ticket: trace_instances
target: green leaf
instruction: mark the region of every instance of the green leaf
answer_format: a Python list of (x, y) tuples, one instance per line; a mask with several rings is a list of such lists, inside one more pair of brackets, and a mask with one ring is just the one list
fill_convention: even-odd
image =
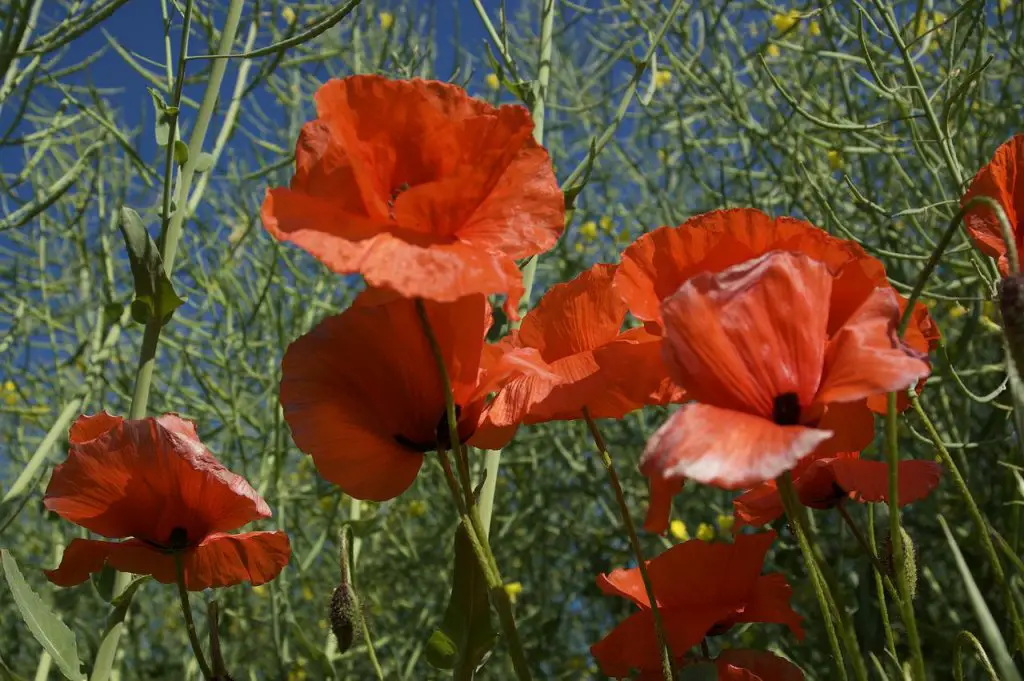
[(20, 614), (34, 637), (50, 655), (64, 676), (74, 681), (78, 681), (86, 678), (82, 672), (74, 633), (43, 602), (25, 581), (14, 559), (7, 550), (0, 550), (0, 562), (3, 568), (4, 575)]
[(134, 280), (135, 290), (135, 298), (130, 306), (134, 321), (145, 324), (154, 315), (160, 315), (166, 324), (174, 310), (184, 302), (174, 291), (171, 283), (164, 270), (160, 253), (138, 214), (128, 207), (123, 207), (119, 226), (125, 239)]
[(104, 565), (100, 571), (90, 575), (90, 581), (100, 597), (106, 602), (110, 603), (114, 596), (114, 585), (116, 578), (117, 572), (108, 565)]
[(1015, 666), (1005, 641), (996, 622), (989, 609), (958, 546), (943, 517), (938, 516), (938, 520), (945, 535), (958, 568), (970, 602), (981, 627), (983, 637), (986, 641), (993, 662), (1003, 681), (1022, 681), (1021, 676)]
[(177, 115), (177, 109), (173, 107), (168, 106), (159, 92), (153, 88), (147, 88), (151, 95), (153, 102), (156, 116), (155, 135), (156, 142), (159, 146), (164, 147), (169, 143), (170, 137), (170, 125), (173, 119), (175, 125), (175, 130), (174, 139), (178, 140)]
[(493, 647), (497, 637), (491, 621), (486, 581), (477, 561), (465, 529), (460, 525), (456, 531), (454, 542), (454, 566), (451, 594), (441, 626), (431, 634), (427, 642), (426, 658), (431, 664), (442, 669), (449, 669), (458, 664), (466, 669), (477, 669)]
[(187, 163), (189, 156), (189, 149), (187, 144), (181, 140), (175, 140), (174, 145), (174, 159), (179, 166), (183, 166)]
[(115, 663), (117, 646), (124, 628), (124, 621), (134, 596), (140, 586), (151, 578), (148, 576), (141, 576), (132, 580), (118, 596), (114, 597), (111, 601), (113, 608), (107, 617), (106, 628), (96, 654), (90, 681), (106, 681), (112, 676), (111, 672)]
[(201, 173), (208, 172), (213, 167), (214, 161), (213, 155), (207, 152), (201, 152), (197, 157), (194, 169), (196, 173)]

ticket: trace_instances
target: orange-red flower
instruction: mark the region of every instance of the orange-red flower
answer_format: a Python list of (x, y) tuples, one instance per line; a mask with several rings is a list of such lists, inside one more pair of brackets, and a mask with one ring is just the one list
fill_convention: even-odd
[(664, 358), (672, 377), (696, 402), (684, 405), (650, 438), (640, 465), (643, 474), (665, 478), (688, 478), (729, 489), (748, 487), (779, 476), (836, 434), (827, 424), (832, 405), (856, 402), (872, 395), (908, 388), (929, 373), (928, 363), (898, 339), (895, 329), (900, 314), (896, 295), (890, 288), (877, 288), (832, 334), (827, 331), (835, 278), (827, 265), (804, 254), (775, 251), (716, 273), (703, 273), (688, 280), (661, 306), (665, 333)]
[[(815, 453), (800, 461), (792, 471), (793, 485), (802, 504), (808, 507), (821, 510), (835, 507), (846, 499), (861, 502), (889, 501), (888, 466), (885, 462), (861, 459), (858, 452), (845, 452), (834, 455)], [(736, 530), (745, 525), (760, 526), (775, 520), (785, 513), (775, 480), (771, 480), (753, 488), (733, 501), (737, 521)], [(935, 462), (920, 460), (907, 460), (899, 462), (898, 477), (898, 502), (901, 507), (925, 498), (939, 483), (942, 468)]]
[(564, 227), (564, 201), (546, 151), (532, 139), (533, 124), (527, 110), (520, 106), (495, 107), (470, 97), (456, 85), (418, 79), (398, 81), (376, 76), (354, 76), (326, 83), (316, 94), (317, 119), (304, 125), (296, 147), (296, 171), (289, 188), (269, 189), (261, 211), (264, 225), (274, 237), (301, 246), (337, 273), (361, 273), (371, 286), (390, 289), (403, 296), (450, 302), (470, 294), (508, 294), (507, 308), (513, 315), (522, 290), (521, 276), (513, 261), (551, 249)]
[(535, 349), (559, 384), (554, 386), (535, 376), (521, 377), (508, 383), (497, 395), (488, 408), (487, 422), (497, 427), (581, 418), (584, 406), (593, 418), (618, 418), (647, 404), (662, 404), (682, 398), (681, 392), (672, 385), (661, 364), (660, 338), (641, 328), (622, 331), (627, 306), (611, 287), (615, 265), (598, 264), (569, 282), (554, 285), (524, 318), (521, 328), (502, 341), (503, 347)]
[[(976, 174), (961, 201), (962, 206), (975, 196), (987, 196), (998, 202), (1002, 207), (1012, 228), (1018, 252), (1024, 252), (1024, 233), (1020, 228), (1020, 222), (1024, 217), (1024, 149), (1024, 135), (1016, 135), (997, 149), (991, 161)], [(997, 258), (1000, 271), (1004, 276), (1009, 273), (1006, 245), (1003, 238), (998, 219), (993, 211), (985, 206), (978, 205), (970, 209), (965, 216), (966, 228), (978, 248), (987, 255)]]
[(128, 540), (115, 542), (75, 538), (66, 548), (58, 568), (45, 572), (50, 581), (60, 586), (78, 585), (106, 565), (123, 572), (150, 575), (163, 584), (176, 582), (175, 553), (181, 557), (187, 589), (195, 591), (232, 585), (246, 581), (258, 586), (275, 578), (290, 560), (289, 538), (282, 532), (270, 531), (227, 534), (252, 521), (272, 516), (269, 507), (245, 479), (225, 469), (200, 442), (193, 423), (173, 414), (137, 420), (127, 420), (101, 412), (95, 416), (80, 416), (71, 429), (69, 459), (54, 469), (44, 500), (45, 506), (65, 519), (102, 536)]
[[(376, 293), (370, 290), (346, 311), (323, 320), (316, 328), (290, 345), (284, 357), (280, 399), (297, 447), (312, 456), (320, 474), (349, 494), (360, 499), (387, 500), (400, 494), (412, 484), (428, 451), (451, 447), (444, 392), (440, 374), (414, 301), (398, 298), (374, 306), (360, 301)], [(483, 295), (472, 295), (450, 303), (425, 302), (426, 313), (444, 359), (456, 405), (460, 443), (473, 442), (488, 394), (521, 373), (537, 372), (550, 385), (557, 384), (533, 349), (509, 350), (485, 344), (485, 337), (492, 320), (490, 307)]]
[[(662, 227), (642, 236), (623, 252), (622, 262), (615, 276), (614, 286), (627, 303), (632, 314), (643, 321), (656, 334), (661, 328), (661, 303), (692, 277), (703, 272), (716, 272), (775, 250), (804, 254), (827, 265), (835, 273), (828, 317), (828, 333), (834, 334), (878, 287), (890, 287), (882, 263), (866, 254), (856, 243), (835, 238), (809, 223), (790, 217), (771, 218), (758, 210), (743, 208), (710, 212), (690, 219), (678, 227)], [(936, 348), (940, 335), (925, 306), (917, 303), (904, 339), (910, 347), (923, 354)], [(881, 396), (869, 401), (874, 412), (885, 413), (885, 397)], [(906, 308), (906, 300), (897, 294), (900, 312)], [(907, 407), (905, 398), (900, 409)]]
[[(711, 543), (693, 540), (674, 546), (647, 563), (648, 573), (664, 625), (667, 641), (673, 655), (680, 658), (706, 637), (723, 634), (736, 624), (749, 622), (782, 623), (800, 638), (804, 637), (800, 617), (790, 607), (791, 588), (781, 573), (761, 574), (764, 558), (776, 536), (773, 532), (737, 536), (735, 543)], [(626, 677), (634, 670), (648, 671), (660, 669), (660, 657), (650, 605), (638, 568), (613, 570), (610, 574), (597, 576), (597, 584), (604, 593), (629, 599), (639, 608), (591, 649), (603, 672), (611, 677)]]

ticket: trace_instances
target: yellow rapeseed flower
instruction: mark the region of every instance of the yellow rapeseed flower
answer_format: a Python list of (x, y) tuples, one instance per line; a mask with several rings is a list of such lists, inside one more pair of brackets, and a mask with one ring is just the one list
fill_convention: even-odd
[(500, 86), (500, 81), (496, 73), (488, 73), (485, 78), (485, 82), (488, 88), (492, 90), (497, 90)]
[(302, 590), (302, 596), (303, 600), (308, 601), (314, 601), (315, 596), (311, 588), (304, 586)]
[(775, 29), (780, 33), (785, 32), (793, 28), (800, 20), (800, 14), (795, 10), (790, 10), (783, 14), (779, 12), (773, 16), (771, 21)]
[(295, 23), (297, 16), (294, 10), (290, 7), (286, 7), (281, 12), (282, 16), (287, 23), (290, 24)]
[(734, 516), (730, 514), (720, 514), (717, 518), (717, 523), (719, 530), (723, 533), (727, 533), (731, 531), (735, 522)]
[(703, 541), (711, 541), (715, 536), (715, 530), (710, 524), (704, 523), (700, 523), (696, 535), (697, 538)]
[(596, 238), (598, 233), (597, 230), (597, 224), (593, 221), (587, 221), (580, 225), (579, 232), (580, 236), (585, 239), (592, 240)]
[(777, 45), (773, 44), (769, 44), (766, 49), (766, 53), (769, 57), (778, 58), (781, 54), (781, 50)]
[(820, 24), (815, 20), (811, 20), (808, 25), (808, 32), (812, 37), (816, 37), (821, 35), (821, 31)]
[(0, 396), (6, 405), (11, 406), (15, 404), (18, 400), (17, 386), (13, 381), (9, 380), (4, 382)]
[(577, 242), (574, 247), (574, 250), (579, 254), (583, 254), (585, 250), (584, 244)]
[(421, 517), (426, 514), (427, 508), (426, 504), (421, 500), (413, 500), (409, 502), (407, 509), (410, 516), (415, 517)]
[(660, 70), (655, 73), (654, 80), (655, 86), (659, 89), (668, 85), (672, 80), (672, 73), (664, 70)]
[(613, 219), (609, 216), (604, 216), (599, 219), (599, 225), (602, 230), (606, 232), (610, 231), (613, 226)]
[(686, 524), (681, 520), (673, 520), (670, 524), (670, 532), (677, 540), (684, 541), (688, 540), (690, 537)]
[(379, 13), (378, 17), (380, 25), (384, 30), (388, 30), (394, 25), (395, 19), (393, 14), (389, 12), (383, 11)]
[(834, 171), (842, 168), (844, 164), (841, 150), (833, 149), (827, 152), (827, 158), (830, 169)]
[(504, 589), (512, 603), (515, 603), (518, 596), (523, 590), (523, 585), (519, 582), (511, 582), (504, 585)]
[(1012, 0), (998, 0), (998, 9), (1000, 13), (1005, 12), (1012, 4)]
[(988, 316), (983, 315), (980, 319), (981, 324), (985, 330), (991, 333), (1001, 333), (1002, 329), (995, 321)]
[(957, 319), (967, 314), (967, 309), (957, 302), (949, 312), (949, 316), (954, 319)]
[(268, 588), (266, 584), (255, 586), (252, 589), (253, 593), (260, 597), (264, 597), (268, 595)]

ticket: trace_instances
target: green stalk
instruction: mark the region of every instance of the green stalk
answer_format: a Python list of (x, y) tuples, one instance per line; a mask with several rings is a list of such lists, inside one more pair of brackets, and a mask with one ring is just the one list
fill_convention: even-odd
[(908, 578), (906, 573), (903, 534), (900, 522), (900, 510), (898, 504), (898, 486), (899, 464), (896, 393), (888, 393), (887, 398), (886, 429), (886, 451), (889, 469), (889, 529), (896, 583), (903, 605), (903, 618), (908, 637), (911, 654), (911, 661), (914, 678), (918, 681), (925, 681), (925, 667)]
[[(486, 580), (492, 605), (497, 612), (502, 633), (506, 640), (517, 677), (520, 681), (532, 681), (529, 666), (516, 625), (510, 601), (492, 551), (489, 545), (486, 531), (476, 505), (473, 501), (471, 480), (463, 480), (461, 493), (445, 449), (439, 447), (438, 455), (449, 490), (455, 503), (475, 556)], [(460, 447), (454, 399), (449, 376), (439, 344), (433, 330), (422, 299), (417, 299), (415, 305), (439, 372), (444, 392), (451, 447), (456, 450)]]
[(847, 681), (848, 677), (842, 651), (836, 631), (837, 625), (842, 627), (842, 621), (838, 616), (834, 619), (832, 615), (831, 599), (826, 592), (828, 588), (818, 570), (816, 561), (807, 535), (803, 510), (792, 484), (791, 474), (787, 471), (778, 480), (778, 487), (785, 511), (793, 529), (820, 606), (834, 660), (838, 673), (838, 678)]
[(655, 632), (661, 654), (662, 673), (665, 681), (673, 681), (675, 674), (673, 662), (673, 654), (669, 646), (663, 622), (652, 584), (647, 571), (646, 563), (621, 485), (606, 444), (588, 409), (584, 406), (582, 414), (601, 457), (603, 465), (607, 472), (614, 491), (622, 520), (627, 533), (650, 604)]
[(186, 586), (184, 567), (180, 551), (174, 554), (177, 589), (188, 636), (191, 645), (202, 674), (205, 679), (213, 679), (211, 670), (206, 660), (197, 634), (192, 611)]
[[(215, 109), (227, 61), (219, 60), (212, 66), (204, 97), (194, 125), (189, 145), (189, 158), (181, 172), (176, 212), (167, 223), (160, 240), (162, 261), (168, 277), (173, 273), (173, 266), (184, 222), (191, 182), (207, 131)], [(130, 419), (144, 418), (148, 410), (148, 402), (155, 366), (156, 352), (160, 337), (163, 314), (158, 308), (146, 323), (129, 414)], [(90, 681), (108, 681), (124, 625), (122, 621), (109, 630), (101, 643)], [(231, 0), (219, 43), (221, 51), (228, 51), (234, 41), (245, 0)], [(175, 97), (171, 104), (178, 108), (184, 80), (184, 69), (193, 0), (186, 0)], [(115, 597), (121, 594), (131, 581), (131, 574), (118, 572), (113, 587)], [(173, 175), (169, 170), (164, 179), (164, 215), (168, 215), (170, 187)], [(173, 163), (173, 140), (169, 140), (167, 154)], [(170, 130), (176, 130), (176, 120), (170, 122)]]

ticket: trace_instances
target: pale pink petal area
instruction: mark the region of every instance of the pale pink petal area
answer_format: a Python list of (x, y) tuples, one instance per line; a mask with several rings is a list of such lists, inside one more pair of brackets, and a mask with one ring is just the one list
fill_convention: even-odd
[(700, 403), (688, 403), (670, 417), (649, 440), (641, 459), (640, 470), (644, 475), (665, 478), (686, 478), (727, 489), (747, 488), (776, 477), (795, 466), (800, 459), (809, 454), (820, 444), (832, 436), (833, 432), (800, 426), (779, 426), (764, 418)]

